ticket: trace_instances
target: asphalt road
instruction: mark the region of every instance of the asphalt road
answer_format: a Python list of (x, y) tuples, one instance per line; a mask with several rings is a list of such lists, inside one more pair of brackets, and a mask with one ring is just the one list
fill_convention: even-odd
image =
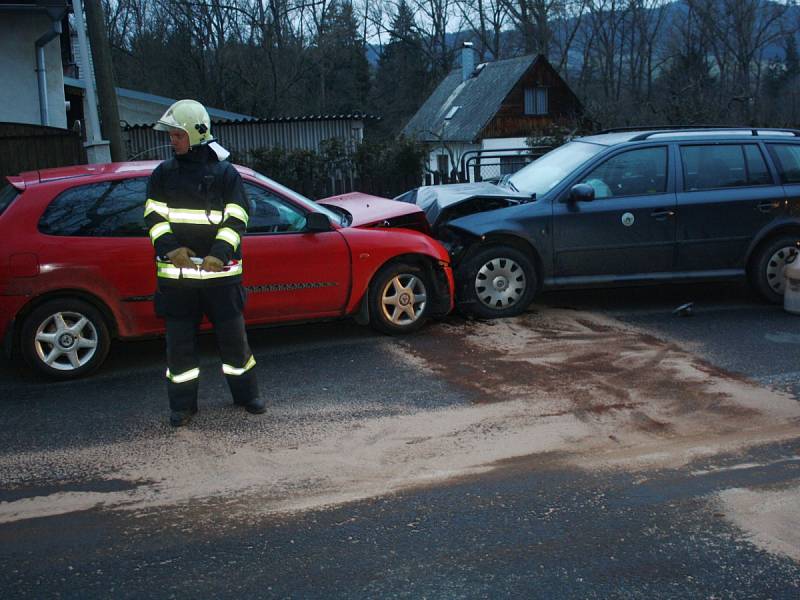
[[(108, 457), (130, 448), (168, 449), (187, 440), (168, 428), (163, 385), (162, 341), (116, 344), (103, 371), (90, 380), (54, 384), (35, 381), (4, 364), (0, 368), (0, 465), (7, 472), (0, 477), (0, 554), (0, 596), (10, 598), (274, 597), (281, 598), (799, 598), (800, 564), (785, 553), (764, 547), (730, 520), (718, 494), (735, 489), (780, 494), (800, 488), (800, 437), (706, 456), (675, 468), (581, 469), (561, 451), (506, 460), (489, 470), (325, 507), (264, 514), (258, 508), (271, 499), (251, 494), (238, 498), (211, 494), (129, 510), (101, 502), (26, 518), (2, 509), (57, 496), (67, 503), (91, 493), (112, 497), (150, 484), (119, 475)], [(432, 371), (398, 359), (394, 340), (346, 322), (254, 331), (250, 341), (260, 365), (261, 387), (270, 399), (270, 412), (262, 418), (247, 415), (229, 406), (221, 374), (203, 380), (200, 415), (190, 428), (208, 444), (223, 438), (230, 447), (264, 444), (297, 449), (343, 423), (354, 436), (365, 423), (470, 407), (477, 400), (469, 391)], [(544, 305), (596, 311), (684, 344), (716, 365), (799, 396), (800, 318), (761, 304), (740, 286), (688, 286), (684, 287), (550, 293), (541, 298)], [(673, 307), (695, 301), (693, 317), (675, 317)], [(203, 364), (214, 365), (213, 338), (205, 337)]]

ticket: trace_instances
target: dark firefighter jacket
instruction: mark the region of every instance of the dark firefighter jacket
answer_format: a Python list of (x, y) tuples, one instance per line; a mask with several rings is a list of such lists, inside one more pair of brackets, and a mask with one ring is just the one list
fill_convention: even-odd
[[(160, 164), (150, 175), (144, 214), (150, 237), (155, 249), (159, 285), (197, 287), (235, 283), (240, 281), (243, 267), (241, 256), (241, 239), (245, 232), (249, 216), (248, 205), (240, 175), (228, 161), (217, 161), (216, 155), (205, 145), (192, 148), (186, 155), (179, 155)], [(199, 259), (209, 255), (220, 259), (225, 266), (222, 272), (210, 272), (197, 269), (178, 269), (165, 256), (179, 247), (189, 247)]]

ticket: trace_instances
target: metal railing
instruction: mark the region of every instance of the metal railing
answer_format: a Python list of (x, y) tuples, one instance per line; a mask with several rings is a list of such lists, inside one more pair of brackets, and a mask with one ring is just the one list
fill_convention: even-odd
[(498, 180), (504, 175), (513, 173), (552, 149), (552, 146), (530, 146), (513, 148), (472, 150), (465, 152), (461, 157), (458, 174), (459, 180), (463, 182), (474, 182)]

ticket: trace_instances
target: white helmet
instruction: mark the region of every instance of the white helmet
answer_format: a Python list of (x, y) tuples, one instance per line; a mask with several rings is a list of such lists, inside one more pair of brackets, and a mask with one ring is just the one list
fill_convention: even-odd
[(194, 100), (184, 99), (172, 104), (154, 126), (155, 130), (167, 131), (174, 129), (180, 129), (188, 133), (190, 145), (194, 146), (214, 140), (210, 130), (211, 123), (208, 113), (202, 104)]

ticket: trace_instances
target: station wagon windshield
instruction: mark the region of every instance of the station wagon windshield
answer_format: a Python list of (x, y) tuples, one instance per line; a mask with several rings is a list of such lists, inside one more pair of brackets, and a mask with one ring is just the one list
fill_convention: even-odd
[(514, 174), (508, 180), (508, 185), (521, 192), (538, 196), (542, 196), (560, 183), (566, 177), (574, 172), (576, 168), (603, 150), (605, 146), (579, 141), (573, 141), (554, 149)]

